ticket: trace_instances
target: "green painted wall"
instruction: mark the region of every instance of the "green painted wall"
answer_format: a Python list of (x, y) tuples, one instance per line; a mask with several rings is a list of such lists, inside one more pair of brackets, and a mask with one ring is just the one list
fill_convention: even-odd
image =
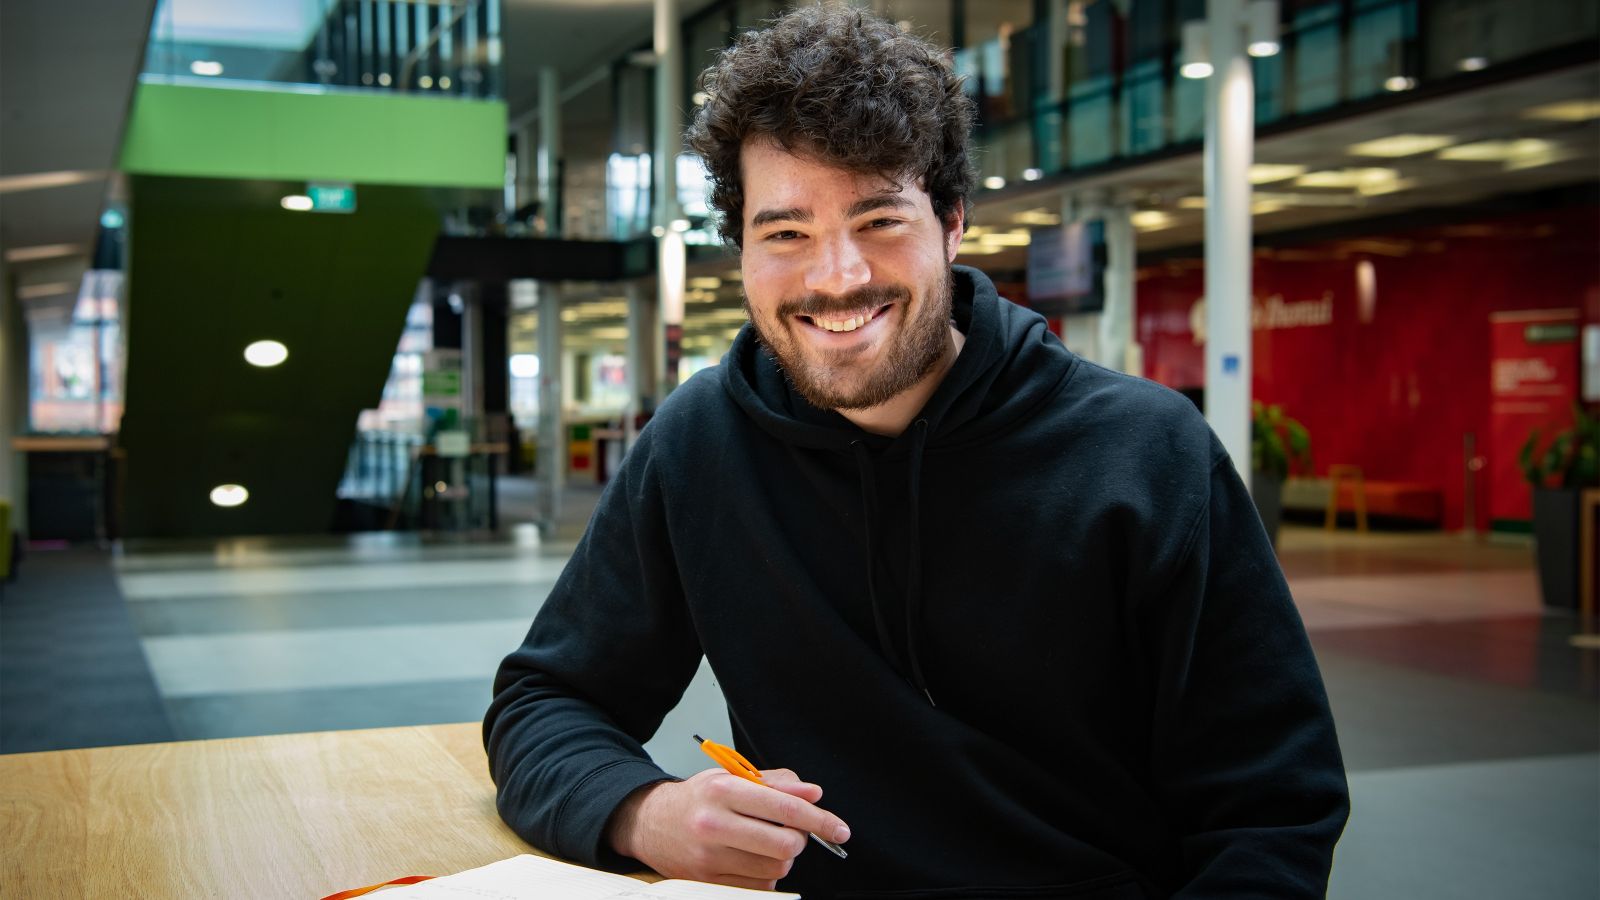
[[(404, 322), (439, 228), (440, 214), (429, 192), (419, 188), (359, 184), (355, 214), (293, 213), (280, 208), (279, 198), (302, 188), (298, 183), (135, 176), (130, 179), (126, 406), (119, 439), (126, 456), (123, 513), (129, 537), (323, 533), (332, 525), (336, 491), (360, 410), (377, 405)], [(289, 347), (288, 361), (272, 370), (249, 366), (241, 355), (247, 343), (270, 337)], [(208, 502), (210, 488), (223, 483), (244, 484), (252, 496), (241, 508), (221, 509)]]
[(121, 166), (127, 173), (216, 178), (346, 181), (363, 183), (449, 187), (499, 188), (503, 185), (506, 141), (506, 108), (503, 102), (383, 93), (315, 93), (143, 83), (138, 86), (123, 146)]

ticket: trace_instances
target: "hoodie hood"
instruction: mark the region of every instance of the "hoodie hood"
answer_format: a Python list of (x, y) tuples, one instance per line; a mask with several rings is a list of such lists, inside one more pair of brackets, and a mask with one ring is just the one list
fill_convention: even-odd
[(856, 443), (892, 457), (908, 452), (909, 436), (920, 427), (928, 449), (953, 449), (979, 443), (1020, 423), (1063, 388), (1079, 362), (1049, 330), (1043, 316), (1000, 298), (989, 278), (975, 268), (952, 266), (952, 317), (967, 340), (950, 370), (908, 430), (896, 439), (865, 432), (838, 412), (817, 409), (799, 395), (748, 323), (738, 334), (722, 367), (724, 386), (736, 403), (769, 434), (794, 448), (849, 452)]

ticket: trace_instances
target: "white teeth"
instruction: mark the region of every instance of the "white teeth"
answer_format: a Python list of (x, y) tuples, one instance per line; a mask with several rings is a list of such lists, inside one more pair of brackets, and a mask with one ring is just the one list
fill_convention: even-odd
[(858, 315), (849, 319), (839, 320), (814, 319), (815, 325), (831, 332), (847, 332), (857, 330), (869, 320), (867, 315)]

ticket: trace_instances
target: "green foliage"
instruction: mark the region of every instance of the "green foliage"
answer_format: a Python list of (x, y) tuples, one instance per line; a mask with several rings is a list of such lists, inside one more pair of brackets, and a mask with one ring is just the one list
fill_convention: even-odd
[(1308, 471), (1311, 463), (1311, 455), (1309, 433), (1302, 423), (1284, 414), (1280, 406), (1263, 404), (1258, 401), (1252, 403), (1252, 429), (1251, 456), (1252, 470), (1266, 474), (1281, 482), (1292, 472)]
[(1535, 428), (1521, 449), (1517, 461), (1527, 481), (1536, 488), (1576, 488), (1600, 486), (1600, 417), (1588, 414), (1581, 405), (1574, 403), (1574, 424), (1553, 434), (1540, 453), (1541, 429)]

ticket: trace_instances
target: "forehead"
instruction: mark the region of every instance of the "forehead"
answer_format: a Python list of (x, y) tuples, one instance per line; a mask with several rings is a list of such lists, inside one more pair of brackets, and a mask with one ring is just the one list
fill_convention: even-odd
[(879, 174), (853, 171), (822, 160), (813, 154), (786, 150), (769, 138), (753, 138), (742, 145), (740, 161), (744, 205), (743, 216), (747, 222), (763, 208), (776, 206), (800, 208), (821, 213), (835, 206), (844, 207), (862, 198), (886, 194), (896, 194), (919, 205), (931, 206), (928, 196), (914, 179), (895, 180)]

